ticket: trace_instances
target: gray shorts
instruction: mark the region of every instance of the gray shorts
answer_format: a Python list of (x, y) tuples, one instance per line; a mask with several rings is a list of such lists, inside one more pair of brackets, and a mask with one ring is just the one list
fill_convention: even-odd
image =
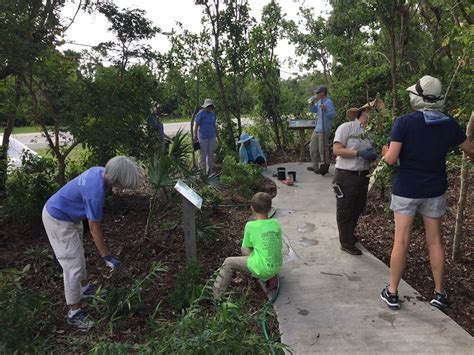
[(396, 212), (404, 215), (413, 216), (418, 212), (422, 215), (432, 218), (440, 218), (445, 214), (446, 210), (446, 195), (444, 194), (440, 196), (432, 198), (408, 198), (399, 196), (392, 194), (391, 199), (390, 209)]

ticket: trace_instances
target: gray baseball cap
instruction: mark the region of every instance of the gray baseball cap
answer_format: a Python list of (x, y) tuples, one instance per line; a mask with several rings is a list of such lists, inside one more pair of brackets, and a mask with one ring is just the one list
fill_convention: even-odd
[(323, 85), (319, 85), (314, 91), (315, 93), (324, 92), (327, 96), (328, 90), (327, 86)]

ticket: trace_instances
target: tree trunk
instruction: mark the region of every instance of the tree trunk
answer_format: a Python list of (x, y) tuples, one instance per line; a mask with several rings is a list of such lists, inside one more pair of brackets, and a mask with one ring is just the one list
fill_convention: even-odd
[(6, 126), (4, 130), (2, 144), (0, 151), (0, 196), (4, 196), (6, 192), (7, 166), (8, 168), (8, 157), (9, 139), (11, 135), (14, 126), (14, 122), (16, 117), (16, 113), (20, 102), (21, 94), (21, 82), (18, 77), (15, 80), (15, 101), (14, 110), (8, 117)]
[(235, 142), (233, 128), (226, 96), (225, 93), (225, 89), (223, 81), (223, 74), (220, 65), (219, 61), (215, 56), (214, 61), (215, 65), (219, 91), (223, 105), (225, 125), (227, 129), (228, 139), (228, 146), (232, 151), (236, 149)]
[(56, 157), (58, 161), (58, 182), (60, 186), (64, 186), (65, 184), (65, 179), (66, 181), (65, 174), (66, 167), (65, 160), (65, 156), (61, 154), (61, 155), (56, 156)]
[(240, 102), (241, 94), (238, 92), (237, 77), (234, 73), (233, 78), (233, 87), (234, 95), (236, 102), (235, 101), (236, 107), (235, 116), (237, 121), (238, 137), (240, 137), (242, 133), (241, 112), (240, 106)]
[[(463, 153), (463, 156), (461, 170), (461, 177), (460, 175), (461, 183), (458, 204), (457, 212), (456, 217), (455, 230), (453, 242), (452, 258), (455, 262), (459, 260), (460, 252), (460, 246), (463, 236), (462, 232), (462, 228), (464, 223), (464, 211), (466, 206), (468, 189), (468, 174), (469, 170), (466, 163), (467, 157), (466, 153)], [(474, 112), (472, 110), (470, 120), (467, 127), (466, 132), (468, 139), (472, 139), (474, 131)]]

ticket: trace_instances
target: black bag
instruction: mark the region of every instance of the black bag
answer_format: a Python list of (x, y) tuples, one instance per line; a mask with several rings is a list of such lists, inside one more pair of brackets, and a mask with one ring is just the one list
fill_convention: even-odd
[(200, 145), (199, 141), (194, 141), (192, 145), (193, 146), (193, 150), (195, 151), (200, 150)]

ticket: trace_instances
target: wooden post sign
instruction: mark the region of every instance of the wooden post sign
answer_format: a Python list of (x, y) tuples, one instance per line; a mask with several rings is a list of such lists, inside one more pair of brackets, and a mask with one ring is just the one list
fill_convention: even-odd
[(298, 129), (300, 133), (300, 161), (304, 161), (305, 149), (305, 143), (304, 130), (307, 129), (314, 129), (316, 125), (316, 120), (310, 120), (304, 119), (306, 120), (289, 120), (289, 128), (292, 129)]
[(195, 222), (195, 212), (196, 208), (201, 209), (203, 199), (192, 189), (182, 181), (178, 180), (174, 188), (183, 196), (183, 224), (185, 243), (185, 250), (186, 258), (187, 262), (197, 257), (197, 248)]

